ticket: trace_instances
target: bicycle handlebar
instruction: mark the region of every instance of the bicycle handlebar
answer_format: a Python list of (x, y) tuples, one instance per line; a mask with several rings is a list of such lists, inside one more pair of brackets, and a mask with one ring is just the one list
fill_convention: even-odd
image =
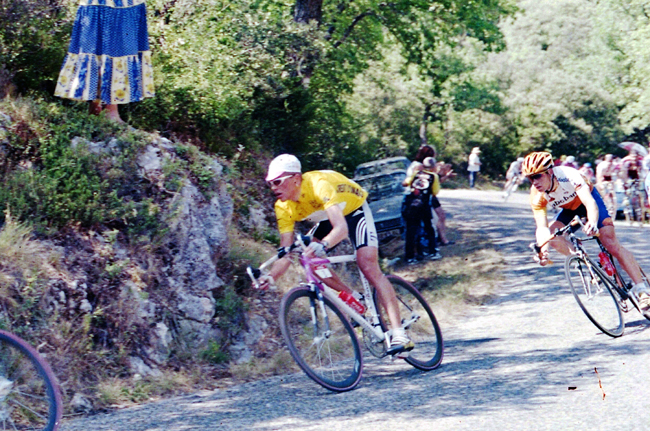
[(261, 264), (259, 268), (254, 268), (248, 265), (246, 271), (256, 289), (260, 288), (259, 278), (262, 276), (264, 271), (275, 262), (289, 254), (298, 250), (306, 247), (310, 244), (312, 237), (307, 235), (302, 235), (298, 234), (293, 244), (287, 247), (281, 247), (277, 249), (277, 254)]
[(535, 253), (540, 254), (541, 252), (541, 248), (547, 244), (552, 240), (556, 238), (565, 234), (569, 230), (573, 231), (578, 226), (582, 227), (585, 223), (577, 214), (572, 221), (567, 225), (562, 228), (558, 228), (551, 236), (550, 238), (540, 245), (535, 242), (530, 243), (529, 246)]

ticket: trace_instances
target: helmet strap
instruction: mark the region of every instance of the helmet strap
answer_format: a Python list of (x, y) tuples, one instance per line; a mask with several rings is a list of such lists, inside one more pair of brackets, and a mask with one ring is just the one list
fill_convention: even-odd
[(544, 192), (548, 193), (554, 190), (554, 184), (556, 180), (556, 178), (551, 167), (549, 169), (551, 176), (551, 184), (549, 189)]

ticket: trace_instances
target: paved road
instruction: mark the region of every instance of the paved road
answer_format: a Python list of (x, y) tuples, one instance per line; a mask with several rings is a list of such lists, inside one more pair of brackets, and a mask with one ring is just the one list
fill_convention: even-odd
[[(361, 383), (356, 390), (342, 394), (333, 394), (321, 388), (301, 373), (237, 386), (228, 389), (188, 396), (65, 423), (63, 431), (111, 430), (148, 431), (212, 430), (316, 430), (320, 431), (441, 430), (650, 430), (650, 324), (636, 312), (626, 314), (626, 334), (615, 340), (602, 334), (585, 318), (575, 302), (564, 279), (562, 264), (541, 268), (531, 262), (526, 246), (532, 240), (533, 221), (523, 193), (512, 197), (506, 206), (497, 193), (468, 191), (442, 191), (441, 201), (456, 225), (466, 233), (478, 228), (487, 231), (496, 247), (507, 257), (507, 280), (492, 303), (471, 310), (451, 327), (443, 327), (446, 344), (446, 354), (442, 367), (429, 373), (420, 372), (401, 362), (380, 361), (368, 358)], [(625, 245), (632, 249), (646, 269), (650, 270), (650, 248), (650, 229), (619, 224), (617, 230)]]

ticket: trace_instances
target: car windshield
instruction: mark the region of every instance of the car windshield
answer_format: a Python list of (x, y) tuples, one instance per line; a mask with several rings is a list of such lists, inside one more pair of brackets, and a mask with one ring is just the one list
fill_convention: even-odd
[(380, 173), (393, 171), (398, 169), (402, 169), (406, 170), (410, 164), (409, 160), (403, 157), (391, 159), (384, 159), (359, 165), (355, 170), (355, 177), (360, 177)]
[(393, 171), (389, 173), (367, 176), (355, 179), (355, 181), (365, 189), (369, 193), (368, 200), (369, 202), (387, 198), (405, 193), (402, 184), (406, 176), (406, 172), (401, 170), (399, 171)]

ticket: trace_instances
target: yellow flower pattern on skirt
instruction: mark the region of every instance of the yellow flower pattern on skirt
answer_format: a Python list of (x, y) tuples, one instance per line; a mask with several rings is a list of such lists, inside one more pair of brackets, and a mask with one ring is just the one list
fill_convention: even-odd
[(152, 62), (148, 39), (146, 0), (80, 0), (67, 54), (61, 69), (55, 92), (55, 96), (77, 100), (100, 100), (106, 104), (121, 104), (138, 101), (155, 95)]
[(99, 82), (103, 82), (102, 78), (107, 72), (107, 62), (112, 64), (110, 92), (110, 101), (102, 99), (105, 103), (118, 104), (128, 103), (155, 96), (153, 73), (151, 58), (151, 51), (142, 53), (141, 58), (141, 96), (133, 100), (131, 96), (131, 87), (129, 79), (129, 71), (126, 65), (130, 63), (138, 62), (140, 55), (114, 58), (106, 56), (97, 56), (90, 54), (68, 54), (61, 71), (55, 92), (55, 96), (82, 101), (100, 99), (97, 92), (97, 87), (92, 87), (93, 80), (83, 78), (84, 65), (98, 64)]

